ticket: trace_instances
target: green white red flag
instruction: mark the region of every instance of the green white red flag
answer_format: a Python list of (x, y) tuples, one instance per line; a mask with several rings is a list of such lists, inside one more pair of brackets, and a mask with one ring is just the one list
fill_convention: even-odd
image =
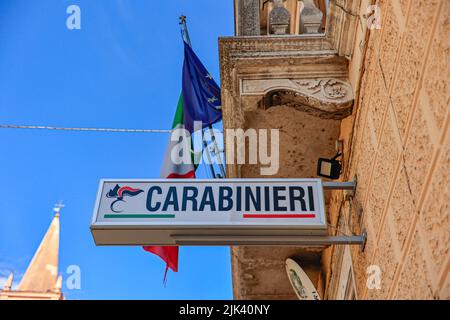
[[(189, 163), (182, 163), (180, 164), (175, 162), (172, 156), (173, 151), (176, 151), (176, 145), (179, 141), (173, 141), (172, 135), (169, 139), (169, 143), (165, 153), (164, 160), (160, 176), (169, 179), (195, 178), (195, 166), (192, 161)], [(178, 260), (179, 246), (143, 246), (144, 250), (157, 255), (166, 262), (166, 266), (164, 278), (164, 283), (166, 280), (167, 272), (169, 268), (176, 272), (178, 271)], [(181, 94), (180, 96), (172, 126), (173, 132), (177, 132), (180, 134), (188, 134), (188, 131), (184, 130), (184, 124), (183, 99)], [(190, 141), (190, 137), (185, 136), (186, 142)]]
[[(170, 179), (195, 178), (196, 162), (191, 148), (192, 144), (191, 137), (195, 130), (200, 130), (209, 126), (221, 120), (222, 116), (220, 107), (221, 105), (221, 99), (220, 88), (214, 80), (186, 41), (183, 41), (184, 45), (184, 59), (182, 79), (182, 92), (180, 96), (172, 127), (173, 130), (167, 147), (161, 172), (161, 177)], [(144, 250), (153, 253), (157, 255), (166, 262), (165, 280), (169, 268), (176, 272), (178, 271), (178, 253), (179, 251), (177, 246), (144, 246)], [(183, 154), (184, 150), (189, 150), (189, 155)], [(196, 122), (200, 123), (200, 127), (195, 126)]]

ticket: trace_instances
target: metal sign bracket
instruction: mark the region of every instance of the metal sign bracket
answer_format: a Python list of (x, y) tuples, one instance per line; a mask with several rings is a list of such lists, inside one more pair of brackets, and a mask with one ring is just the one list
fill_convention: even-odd
[(323, 181), (323, 189), (326, 190), (346, 190), (351, 191), (354, 195), (356, 192), (357, 184), (357, 180), (356, 175), (352, 181), (341, 182), (327, 181)]
[(178, 234), (173, 234), (170, 236), (174, 239), (176, 244), (181, 246), (186, 245), (192, 246), (208, 244), (214, 246), (237, 246), (241, 245), (250, 246), (266, 246), (269, 242), (271, 246), (300, 246), (315, 247), (335, 245), (360, 245), (363, 252), (366, 243), (367, 235), (365, 230), (361, 235), (343, 236), (276, 236), (254, 235), (237, 235), (233, 236), (227, 235), (200, 235)]

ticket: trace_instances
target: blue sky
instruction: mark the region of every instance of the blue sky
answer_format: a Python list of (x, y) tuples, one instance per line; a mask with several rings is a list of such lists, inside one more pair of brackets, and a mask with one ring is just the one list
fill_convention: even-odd
[[(188, 18), (189, 30), (194, 49), (215, 79), (219, 82), (218, 36), (233, 35), (233, 2), (229, 0), (185, 0), (163, 1), (133, 0), (0, 0), (0, 124), (51, 125), (73, 127), (94, 127), (166, 129), (170, 127), (181, 88), (182, 44), (177, 16), (184, 13)], [(66, 204), (61, 217), (60, 272), (65, 278), (67, 266), (78, 265), (81, 269), (81, 291), (63, 289), (68, 299), (232, 299), (230, 252), (229, 247), (184, 247), (180, 249), (179, 273), (169, 273), (167, 287), (162, 286), (164, 263), (157, 257), (144, 251), (139, 247), (95, 247), (89, 227), (99, 178), (157, 178), (168, 138), (166, 134), (85, 133), (0, 129), (0, 200), (0, 286), (11, 269), (18, 279), (22, 275), (51, 221), (53, 204), (62, 199)], [(71, 3), (81, 7), (81, 30), (68, 30), (66, 26), (66, 9)], [(204, 178), (204, 171), (200, 168), (199, 176)]]

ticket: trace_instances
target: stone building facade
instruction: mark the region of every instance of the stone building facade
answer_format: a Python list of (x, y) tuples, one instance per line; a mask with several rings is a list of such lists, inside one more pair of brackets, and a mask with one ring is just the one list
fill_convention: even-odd
[[(450, 134), (449, 130), (450, 78), (450, 2), (446, 0), (380, 0), (286, 1), (235, 0), (235, 16), (236, 36), (219, 38), (224, 128), (276, 128), (280, 130), (280, 169), (275, 177), (315, 177), (318, 157), (332, 157), (338, 152), (343, 153), (341, 181), (357, 180), (356, 194), (339, 191), (327, 192), (326, 198), (329, 235), (368, 233), (365, 247), (341, 245), (317, 248), (293, 247), (235, 247), (231, 248), (234, 296), (238, 299), (296, 299), (285, 271), (285, 258), (294, 257), (307, 273), (323, 299), (450, 299), (449, 259), (450, 227)], [(229, 164), (226, 175), (231, 178), (259, 177), (259, 165), (241, 165)]]

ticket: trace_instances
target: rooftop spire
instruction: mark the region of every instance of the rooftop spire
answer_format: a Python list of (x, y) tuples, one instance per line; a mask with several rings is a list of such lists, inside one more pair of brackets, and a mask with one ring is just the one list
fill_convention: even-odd
[(14, 276), (12, 272), (11, 272), (6, 281), (4, 285), (4, 286), (3, 290), (6, 291), (10, 291), (12, 287)]
[(54, 205), (53, 212), (56, 214), (54, 215), (59, 217), (61, 208), (65, 207), (65, 206), (61, 200), (56, 204)]
[(36, 291), (40, 292), (53, 291), (57, 282), (58, 270), (58, 261), (60, 222), (59, 219), (60, 209), (65, 206), (60, 202), (54, 206), (53, 211), (55, 215), (46, 234), (40, 244), (27, 270), (18, 287), (18, 291)]

